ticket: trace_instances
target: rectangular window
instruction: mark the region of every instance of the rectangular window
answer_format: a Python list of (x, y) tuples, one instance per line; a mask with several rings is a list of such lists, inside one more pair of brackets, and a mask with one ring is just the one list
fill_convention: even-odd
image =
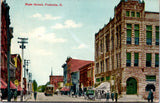
[(97, 42), (96, 45), (96, 57), (98, 57), (99, 47)]
[(130, 16), (130, 12), (128, 11), (126, 11), (126, 16), (129, 17)]
[(131, 39), (132, 29), (132, 25), (131, 24), (127, 24), (127, 44), (131, 44)]
[(106, 66), (106, 71), (108, 71), (108, 60), (106, 58), (105, 62)]
[(135, 31), (134, 29), (135, 37), (135, 45), (139, 45), (139, 24), (135, 24), (134, 27)]
[(147, 25), (146, 28), (146, 44), (148, 45), (152, 45), (152, 26), (151, 25)]
[(110, 76), (106, 76), (106, 80), (109, 81), (110, 80)]
[(118, 56), (119, 57), (117, 53), (116, 55), (117, 65), (117, 69), (119, 67), (118, 62), (118, 58), (119, 60)]
[(106, 52), (110, 51), (109, 50), (109, 38), (108, 40), (109, 36), (107, 39), (107, 35), (105, 38), (106, 44)]
[(105, 80), (103, 76), (101, 79), (101, 81), (104, 81)]
[(131, 12), (131, 17), (135, 17), (135, 12)]
[(156, 43), (154, 44), (159, 45), (159, 26), (156, 26)]
[(151, 55), (152, 57), (151, 53), (147, 53), (146, 56), (146, 67), (151, 67)]
[(139, 53), (134, 53), (134, 66), (138, 66), (139, 60)]
[(104, 63), (105, 62), (101, 61), (101, 73), (105, 72), (104, 71)]
[(114, 56), (112, 56), (111, 60), (112, 58), (112, 70), (114, 70)]
[(96, 66), (96, 72), (98, 75), (99, 71), (99, 63), (97, 63)]
[(146, 75), (146, 81), (156, 81), (156, 76), (154, 75)]
[(159, 54), (155, 54), (155, 67), (159, 67)]
[(96, 82), (100, 82), (100, 78), (96, 78)]
[(140, 12), (136, 12), (136, 17), (140, 17)]
[(127, 66), (131, 66), (131, 53), (127, 53), (126, 67)]

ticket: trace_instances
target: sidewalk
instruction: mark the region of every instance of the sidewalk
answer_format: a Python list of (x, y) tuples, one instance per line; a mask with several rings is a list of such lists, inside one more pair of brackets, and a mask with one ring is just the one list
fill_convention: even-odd
[[(24, 97), (23, 95), (23, 101), (27, 101), (27, 100), (32, 98), (32, 96), (30, 95), (27, 96), (26, 94)], [(17, 100), (15, 101), (14, 98), (11, 98), (11, 102), (12, 102), (16, 101), (15, 102), (21, 101), (21, 96), (17, 96)], [(8, 100), (7, 99), (3, 99), (2, 102), (7, 102)]]

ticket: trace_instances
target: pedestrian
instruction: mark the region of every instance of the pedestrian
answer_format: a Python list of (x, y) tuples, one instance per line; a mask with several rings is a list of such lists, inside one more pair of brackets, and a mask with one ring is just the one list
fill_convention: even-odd
[(106, 101), (109, 101), (109, 91), (107, 91), (106, 96)]
[(153, 94), (153, 90), (151, 88), (151, 101), (152, 103), (154, 98)]
[(0, 89), (0, 101), (2, 101), (2, 93)]
[(150, 89), (148, 96), (147, 100), (148, 98), (148, 102), (150, 102), (151, 98), (151, 91)]
[(14, 101), (17, 101), (17, 91), (15, 89), (14, 94)]
[(111, 96), (113, 102), (114, 100), (114, 93), (112, 91)]
[(101, 95), (99, 90), (98, 92), (97, 96), (98, 94), (98, 99), (101, 99)]
[(34, 98), (36, 102), (37, 92), (34, 92)]
[(117, 102), (118, 97), (118, 93), (116, 91), (115, 93), (115, 101)]

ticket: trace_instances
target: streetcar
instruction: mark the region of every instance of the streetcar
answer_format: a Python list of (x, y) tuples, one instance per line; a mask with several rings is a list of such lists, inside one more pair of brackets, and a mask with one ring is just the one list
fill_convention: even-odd
[(47, 85), (44, 92), (45, 96), (53, 96), (54, 90), (54, 86), (50, 84), (51, 85)]

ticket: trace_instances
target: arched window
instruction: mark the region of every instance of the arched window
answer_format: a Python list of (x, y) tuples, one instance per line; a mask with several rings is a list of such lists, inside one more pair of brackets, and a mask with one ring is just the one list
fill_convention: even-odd
[(150, 91), (152, 89), (154, 91), (155, 91), (155, 87), (154, 84), (147, 84), (145, 88), (146, 91)]

